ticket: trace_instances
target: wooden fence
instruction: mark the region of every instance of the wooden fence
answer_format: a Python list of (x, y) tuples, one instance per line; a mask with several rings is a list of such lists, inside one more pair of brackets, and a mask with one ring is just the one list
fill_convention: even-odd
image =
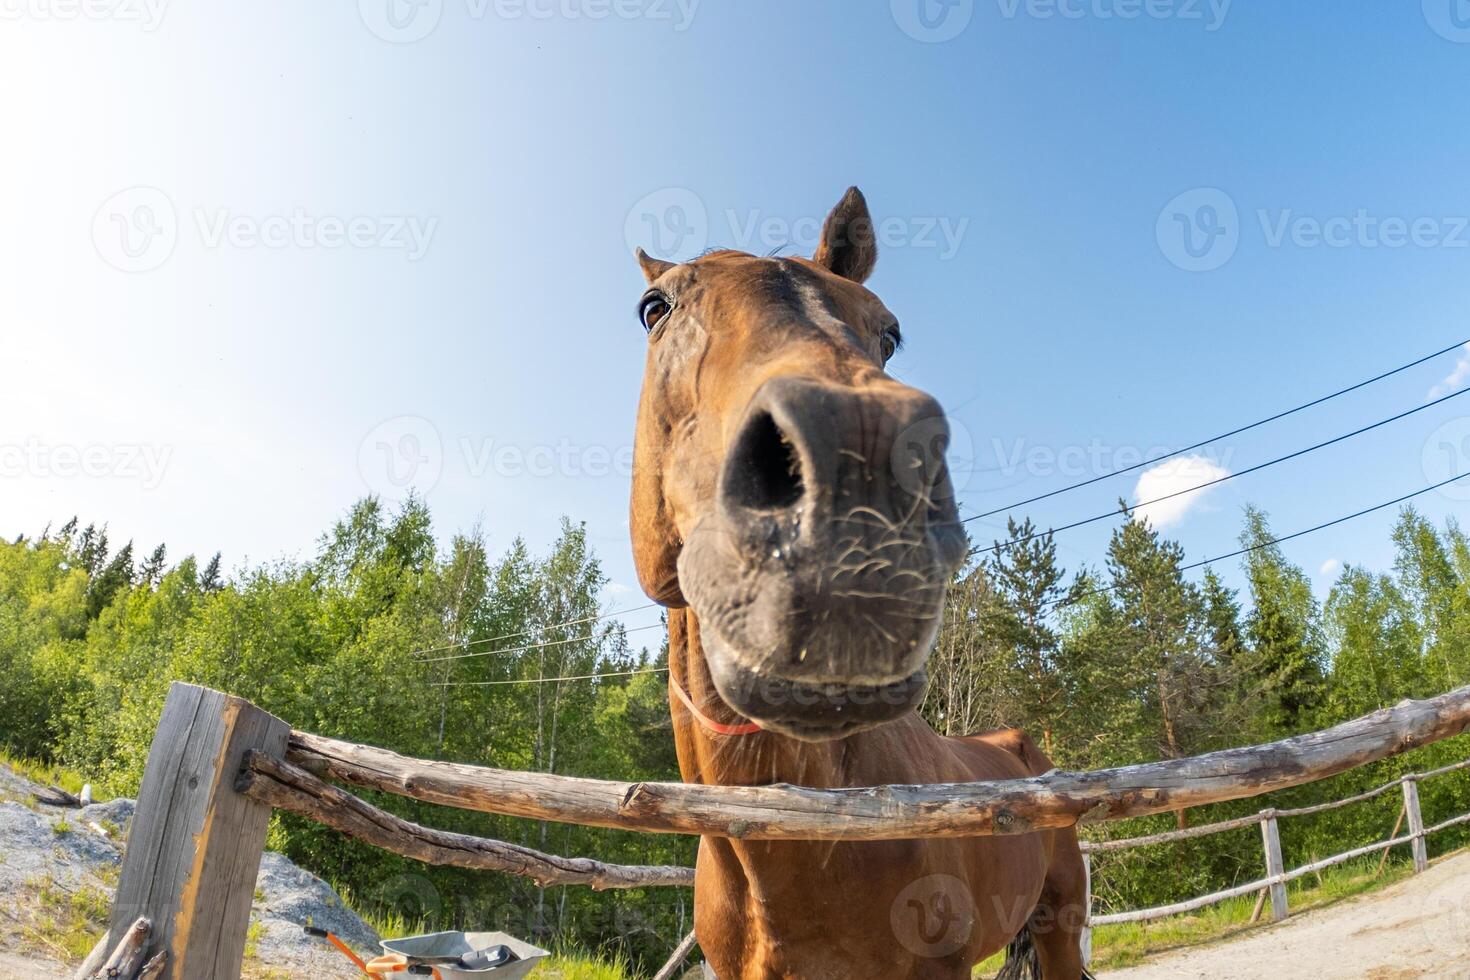
[[(502, 770), (405, 757), (389, 751), (290, 730), (287, 724), (241, 698), (179, 683), (170, 689), (148, 759), (108, 935), (99, 948), (117, 946), (143, 918), (165, 956), (162, 976), (192, 980), (234, 980), (239, 976), (256, 877), (272, 808), (295, 812), (383, 849), (425, 862), (523, 875), (541, 883), (613, 888), (692, 884), (690, 868), (630, 866), (546, 854), (509, 843), (438, 831), (401, 819), (326, 781), (370, 788), (439, 804), (505, 815), (640, 831), (769, 840), (863, 840), (1000, 835), (1130, 818), (1258, 795), (1311, 782), (1470, 730), (1470, 686), (1425, 701), (1408, 701), (1326, 730), (1271, 743), (1184, 759), (1084, 773), (1054, 771), (1035, 778), (969, 783), (820, 790), (791, 786), (739, 787), (617, 782)], [(1310, 866), (1283, 872), (1274, 838), (1275, 819), (1316, 810), (1268, 811), (1250, 818), (1132, 841), (1089, 845), (1092, 851), (1159, 842), (1260, 823), (1267, 839), (1267, 879), (1192, 901), (1202, 904), (1265, 888), (1280, 889), (1277, 910), (1284, 915), (1284, 883), (1314, 869)], [(1421, 828), (1415, 787), (1428, 773), (1388, 785), (1404, 785), (1410, 835), (1339, 856), (1329, 862), (1409, 841), (1422, 859), (1424, 836), (1467, 819)], [(1170, 912), (1145, 910), (1121, 915), (1147, 917)]]
[[(1116, 923), (1149, 921), (1191, 911), (1225, 900), (1254, 893), (1261, 896), (1258, 913), (1269, 895), (1273, 922), (1288, 917), (1286, 883), (1350, 860), (1405, 844), (1410, 846), (1415, 874), (1428, 869), (1426, 840), (1430, 835), (1455, 826), (1470, 823), (1470, 811), (1424, 827), (1418, 792), (1420, 782), (1448, 773), (1470, 769), (1469, 759), (1421, 773), (1407, 774), (1365, 792), (1331, 802), (1290, 809), (1265, 809), (1255, 814), (1221, 822), (1148, 836), (1082, 843), (1088, 867), (1088, 935), (1084, 941), (1089, 947), (1091, 927)], [(1256, 825), (1261, 828), (1266, 876), (1258, 880), (1194, 898), (1157, 907), (1098, 915), (1091, 914), (1091, 856), (1198, 838)], [(1288, 870), (1284, 868), (1279, 832), (1279, 820), (1312, 815), (1371, 800), (1400, 787), (1404, 798), (1399, 815), (1387, 839), (1359, 847)], [(1407, 818), (1408, 833), (1396, 836)]]

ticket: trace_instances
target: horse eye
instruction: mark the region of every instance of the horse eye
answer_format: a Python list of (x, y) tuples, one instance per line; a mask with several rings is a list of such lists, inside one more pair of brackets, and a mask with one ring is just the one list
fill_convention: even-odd
[(639, 311), (639, 318), (646, 331), (652, 331), (658, 324), (670, 311), (672, 307), (667, 297), (663, 293), (653, 292), (644, 297), (640, 304)]
[(896, 330), (891, 329), (884, 332), (881, 339), (881, 344), (882, 360), (886, 363), (892, 358), (902, 343)]

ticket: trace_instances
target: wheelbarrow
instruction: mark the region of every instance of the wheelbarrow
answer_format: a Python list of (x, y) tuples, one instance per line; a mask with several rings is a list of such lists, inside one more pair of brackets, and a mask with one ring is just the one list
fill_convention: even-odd
[(365, 962), (335, 936), (326, 931), (306, 926), (307, 933), (327, 940), (352, 961), (357, 968), (370, 977), (431, 976), (437, 980), (516, 980), (527, 975), (548, 952), (503, 933), (443, 932), (383, 941), (384, 955)]

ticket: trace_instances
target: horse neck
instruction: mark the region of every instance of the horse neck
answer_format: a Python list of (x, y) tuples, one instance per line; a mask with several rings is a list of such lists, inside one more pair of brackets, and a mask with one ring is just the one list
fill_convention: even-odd
[[(843, 742), (806, 743), (770, 732), (726, 736), (709, 730), (671, 696), (676, 752), (684, 782), (717, 785), (760, 785), (781, 782), (817, 787), (840, 786), (840, 767), (844, 751)], [(693, 611), (687, 608), (670, 611), (669, 620), (671, 682), (680, 685), (703, 714), (720, 725), (738, 725), (747, 721), (719, 697), (700, 642), (699, 624)]]

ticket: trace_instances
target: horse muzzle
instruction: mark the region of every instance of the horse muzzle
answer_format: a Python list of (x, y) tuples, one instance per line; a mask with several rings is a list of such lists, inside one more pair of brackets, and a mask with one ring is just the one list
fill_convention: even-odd
[(949, 429), (934, 399), (885, 377), (858, 388), (794, 378), (771, 379), (758, 390), (743, 417), (720, 474), (715, 508), (685, 541), (679, 562), (680, 582), (701, 623), (710, 667), (721, 694), (733, 707), (769, 728), (812, 740), (834, 738), (892, 720), (917, 706), (926, 683), (923, 667), (937, 632), (945, 588), (967, 550), (944, 461)]

